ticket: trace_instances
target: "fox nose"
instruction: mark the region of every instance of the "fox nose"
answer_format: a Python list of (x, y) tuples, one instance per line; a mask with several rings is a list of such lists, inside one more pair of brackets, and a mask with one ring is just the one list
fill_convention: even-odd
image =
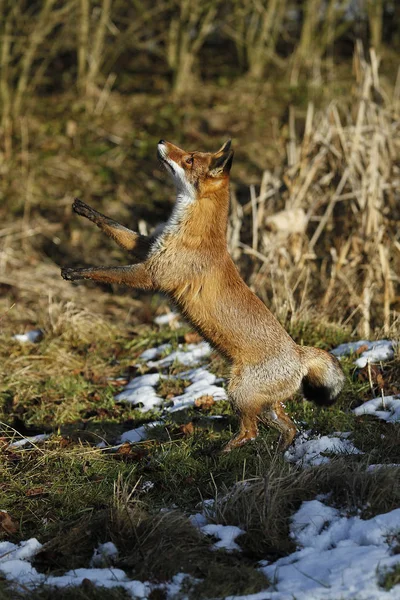
[(165, 142), (162, 138), (158, 143), (159, 144), (165, 144)]

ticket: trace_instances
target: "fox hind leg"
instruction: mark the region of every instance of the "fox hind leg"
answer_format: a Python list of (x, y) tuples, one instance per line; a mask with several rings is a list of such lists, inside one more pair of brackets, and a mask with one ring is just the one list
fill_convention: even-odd
[(239, 416), (240, 424), (239, 432), (227, 443), (223, 449), (225, 453), (229, 452), (233, 449), (242, 446), (248, 442), (255, 439), (258, 435), (258, 420), (261, 407), (249, 403), (244, 407), (239, 408), (234, 405), (234, 407)]
[(239, 433), (229, 441), (223, 451), (227, 452), (256, 438), (258, 434), (258, 422), (260, 421), (273, 428), (278, 430), (280, 434), (278, 449), (283, 451), (290, 446), (297, 432), (296, 426), (285, 412), (282, 401), (296, 391), (298, 381), (291, 382), (290, 389), (283, 390), (281, 382), (271, 381), (266, 384), (264, 380), (258, 386), (254, 376), (250, 377), (241, 374), (232, 377), (228, 390), (232, 405), (239, 417), (240, 423)]
[(277, 429), (280, 433), (280, 438), (278, 448), (281, 451), (285, 451), (292, 443), (297, 431), (296, 426), (286, 413), (283, 407), (282, 402), (278, 401), (271, 406), (265, 407), (262, 416), (262, 421), (271, 427)]

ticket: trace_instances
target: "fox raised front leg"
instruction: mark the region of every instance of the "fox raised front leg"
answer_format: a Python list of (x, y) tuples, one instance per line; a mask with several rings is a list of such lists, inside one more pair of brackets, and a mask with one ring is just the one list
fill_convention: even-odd
[(122, 248), (130, 252), (140, 260), (144, 260), (148, 254), (151, 244), (151, 239), (127, 228), (116, 221), (104, 215), (92, 208), (81, 200), (76, 198), (73, 203), (72, 207), (75, 213), (86, 218), (96, 224), (107, 236), (111, 238)]
[(151, 277), (143, 264), (133, 265), (118, 267), (99, 267), (77, 268), (63, 268), (61, 274), (63, 278), (70, 281), (74, 281), (84, 279), (88, 279), (99, 282), (121, 284), (144, 290), (152, 290), (154, 287)]

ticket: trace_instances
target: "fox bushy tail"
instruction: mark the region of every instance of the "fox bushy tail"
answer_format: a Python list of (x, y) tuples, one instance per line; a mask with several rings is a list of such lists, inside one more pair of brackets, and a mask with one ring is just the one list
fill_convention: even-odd
[(329, 406), (333, 404), (343, 387), (345, 377), (339, 362), (334, 356), (321, 349), (310, 347), (300, 347), (302, 360), (307, 370), (302, 382), (303, 393), (306, 399), (312, 401), (316, 404), (322, 406)]

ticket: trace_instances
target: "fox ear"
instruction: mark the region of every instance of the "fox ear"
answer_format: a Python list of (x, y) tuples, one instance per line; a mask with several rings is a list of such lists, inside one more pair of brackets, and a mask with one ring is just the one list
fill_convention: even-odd
[(229, 144), (228, 149), (221, 154), (219, 153), (212, 158), (209, 168), (209, 176), (216, 177), (224, 175), (222, 174), (228, 175), (232, 166), (234, 151), (229, 149), (230, 145), (230, 141), (226, 144)]
[(222, 146), (215, 154), (218, 155), (226, 152), (230, 149), (232, 140), (230, 139), (226, 141)]

